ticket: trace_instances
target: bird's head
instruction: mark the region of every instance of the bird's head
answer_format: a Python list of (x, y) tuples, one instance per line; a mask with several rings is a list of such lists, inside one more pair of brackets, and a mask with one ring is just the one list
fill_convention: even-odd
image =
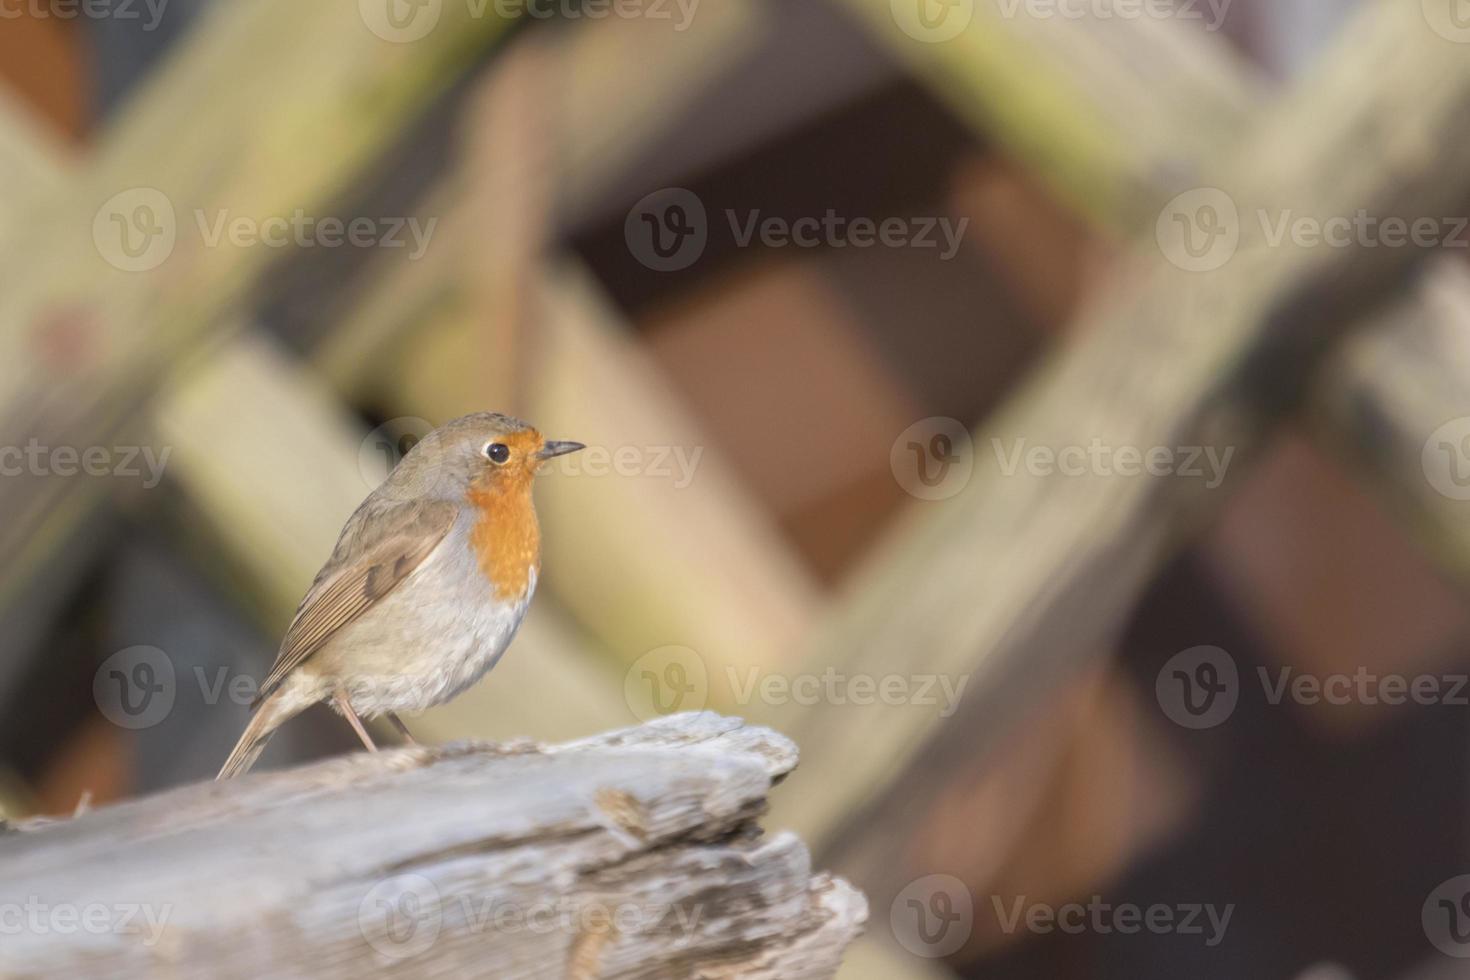
[(499, 493), (528, 488), (533, 477), (550, 459), (586, 448), (577, 442), (546, 440), (537, 429), (520, 420), (506, 415), (486, 412), (460, 417), (430, 432), (403, 458), (384, 484), (396, 495), (461, 500), (471, 493)]

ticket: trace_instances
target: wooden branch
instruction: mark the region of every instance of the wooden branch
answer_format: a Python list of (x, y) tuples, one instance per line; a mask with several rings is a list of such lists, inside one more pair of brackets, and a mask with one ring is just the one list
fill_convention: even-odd
[[(1453, 484), (1440, 482), (1450, 478), (1449, 463), (1436, 432), (1452, 420), (1470, 417), (1470, 267), (1441, 258), (1394, 316), (1382, 317), (1346, 341), (1333, 355), (1313, 387), (1307, 416), (1324, 443), (1374, 477), (1425, 553), (1463, 584), (1470, 583), (1470, 498)], [(1456, 444), (1463, 435), (1443, 434), (1442, 440)]]
[[(979, 0), (967, 29), (945, 44), (925, 44), (899, 30), (886, 0), (846, 0), (875, 34), (935, 83), (935, 93), (1052, 184), (1053, 190), (1074, 208), (1143, 249), (1156, 250), (1155, 226), (1167, 202), (1185, 191), (1220, 185), (1226, 160), (1272, 97), (1272, 85), (1218, 36), (1174, 18), (1006, 15), (1004, 4)], [(1448, 272), (1442, 284), (1402, 308), (1402, 319), (1380, 324), (1373, 337), (1336, 350), (1322, 366), (1323, 384), (1314, 391), (1308, 415), (1321, 441), (1371, 477), (1391, 500), (1422, 547), (1461, 581), (1470, 583), (1470, 504), (1443, 497), (1426, 482), (1418, 457), (1426, 440), (1448, 419), (1466, 416), (1470, 374), (1461, 346), (1463, 322), (1443, 295), (1458, 290)]]
[[(884, 547), (809, 661), (817, 673), (833, 666), (846, 677), (931, 676), (970, 686), (948, 720), (931, 704), (898, 708), (843, 703), (778, 713), (815, 765), (812, 782), (791, 811), (796, 825), (832, 846), (834, 859), (866, 885), (894, 872), (887, 833), (914, 807), (926, 771), (974, 765), (1039, 698), (1107, 649), (1144, 585), (1189, 531), (1224, 502), (1226, 492), (1182, 475), (1126, 476), (1087, 466), (1081, 475), (1007, 468), (1001, 459), (1018, 445), (1059, 450), (1098, 443), (1113, 450), (1199, 447), (1232, 452), (1227, 489), (1248, 469), (1247, 458), (1282, 414), (1294, 408), (1314, 368), (1349, 324), (1398, 295), (1426, 253), (1420, 248), (1376, 248), (1361, 240), (1341, 249), (1269, 243), (1259, 223), (1243, 220), (1235, 258), (1214, 272), (1189, 273), (1157, 257), (1123, 273), (1124, 287), (1093, 307), (1074, 339), (976, 439), (975, 472), (955, 499), (921, 508)], [(1371, 3), (1307, 82), (1269, 114), (1221, 165), (1221, 185), (1245, 215), (1294, 213), (1324, 219), (1358, 212), (1409, 217), (1461, 214), (1470, 188), (1470, 62), (1463, 49), (1430, 31), (1418, 4)]]
[[(701, 976), (783, 979), (830, 977), (867, 916), (864, 898), (843, 881), (812, 872), (806, 848), (790, 833), (763, 839), (756, 824), (771, 786), (796, 767), (796, 747), (778, 734), (709, 714), (679, 716), (561, 746), (482, 743), (359, 754), (287, 772), (256, 775), (230, 783), (194, 785), (25, 832), (0, 834), (3, 975), (212, 976), (431, 976), (618, 978)], [(70, 916), (92, 925), (61, 931)]]

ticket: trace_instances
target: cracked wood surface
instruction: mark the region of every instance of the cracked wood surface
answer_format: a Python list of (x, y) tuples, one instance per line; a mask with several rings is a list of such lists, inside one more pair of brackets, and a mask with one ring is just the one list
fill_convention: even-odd
[[(842, 880), (813, 872), (806, 846), (788, 832), (763, 837), (754, 820), (765, 811), (767, 791), (796, 766), (796, 747), (777, 733), (706, 713), (682, 715), (564, 745), (474, 743), (353, 755), (310, 766), (222, 783), (200, 784), (0, 837), (0, 909), (19, 908), (21, 928), (0, 940), (0, 978), (48, 975), (356, 977), (370, 971), (399, 976), (829, 978), (866, 917), (865, 899)], [(61, 929), (70, 914), (106, 927)]]

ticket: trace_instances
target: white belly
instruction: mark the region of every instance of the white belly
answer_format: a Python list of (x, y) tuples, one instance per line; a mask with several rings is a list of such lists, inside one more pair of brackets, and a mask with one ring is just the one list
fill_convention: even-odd
[(451, 533), (423, 564), (367, 613), (339, 632), (300, 672), (319, 698), (330, 698), (337, 689), (344, 690), (357, 714), (371, 718), (386, 712), (415, 712), (448, 701), (478, 681), (495, 665), (513, 638), (534, 592), (537, 578), (533, 569), (525, 595), (514, 601), (496, 601), (463, 536)]

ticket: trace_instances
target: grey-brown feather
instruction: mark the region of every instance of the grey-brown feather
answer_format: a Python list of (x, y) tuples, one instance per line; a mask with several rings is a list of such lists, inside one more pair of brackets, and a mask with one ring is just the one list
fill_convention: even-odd
[[(275, 663), (261, 687), (256, 704), (274, 692), (291, 672), (302, 664), (336, 632), (371, 607), (407, 577), (432, 552), (453, 524), (459, 508), (445, 501), (422, 501), (396, 505), (405, 513), (392, 522), (398, 532), (391, 536), (359, 535), (349, 544), (347, 530), (332, 558), (313, 583), (288, 630)], [(349, 529), (380, 527), (373, 522), (353, 528), (349, 521)], [(364, 545), (358, 541), (367, 538), (375, 539)]]

